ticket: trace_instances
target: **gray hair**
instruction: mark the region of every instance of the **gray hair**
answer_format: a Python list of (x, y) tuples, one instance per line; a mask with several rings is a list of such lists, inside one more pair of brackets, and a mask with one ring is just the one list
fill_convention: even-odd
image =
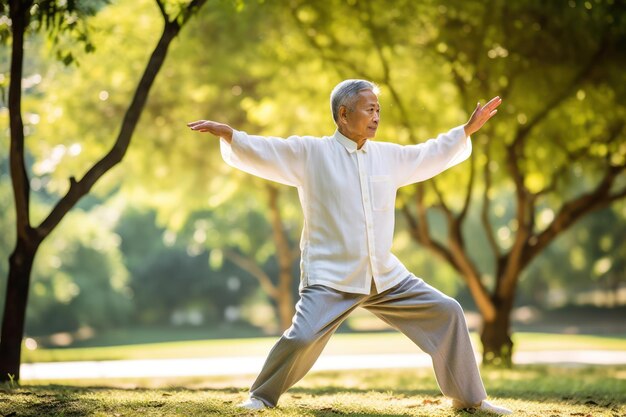
[(341, 106), (346, 106), (349, 110), (353, 110), (359, 92), (365, 90), (371, 90), (374, 94), (378, 95), (380, 91), (378, 86), (370, 81), (357, 79), (349, 79), (341, 82), (331, 91), (330, 102), (333, 118), (337, 123), (339, 115), (339, 110)]

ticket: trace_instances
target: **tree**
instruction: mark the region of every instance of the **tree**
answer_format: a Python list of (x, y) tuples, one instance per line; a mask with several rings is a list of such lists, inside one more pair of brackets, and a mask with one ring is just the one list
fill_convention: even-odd
[[(414, 98), (404, 98), (399, 92), (410, 78), (405, 68), (413, 68), (419, 76), (434, 77), (436, 85), (453, 86), (456, 108), (473, 109), (477, 98), (488, 98), (498, 94), (506, 98), (503, 110), (474, 140), (475, 152), (464, 172), (465, 184), (454, 172), (415, 186), (413, 197), (406, 198), (401, 208), (414, 240), (446, 261), (463, 277), (482, 316), (483, 362), (511, 365), (510, 316), (520, 275), (559, 235), (584, 216), (626, 197), (623, 181), (626, 164), (624, 117), (626, 97), (621, 70), (626, 56), (619, 46), (626, 41), (626, 11), (623, 4), (573, 2), (547, 5), (533, 1), (511, 3), (503, 1), (479, 2), (433, 2), (425, 4), (398, 4), (392, 9), (371, 2), (335, 3), (335, 7), (323, 7), (305, 2), (293, 3), (293, 15), (303, 35), (329, 66), (344, 76), (368, 78), (380, 84), (389, 95), (397, 121), (412, 140), (420, 137), (413, 108), (425, 107)], [(467, 243), (485, 238), (492, 253), (493, 267), (482, 271), (474, 257), (477, 245)], [(506, 220), (493, 215), (491, 203), (496, 194), (515, 199), (515, 209)], [(467, 220), (481, 202), (482, 236), (467, 235)], [(433, 210), (446, 220), (448, 234), (442, 239), (435, 236), (429, 225)], [(572, 184), (584, 179), (586, 188), (578, 194), (572, 193)], [(352, 28), (350, 33), (339, 32), (341, 26)]]
[[(454, 213), (439, 193), (440, 207), (448, 219), (448, 245), (445, 249), (428, 238), (422, 223), (413, 216), (416, 239), (445, 258), (461, 272), (471, 290), (484, 321), (481, 335), (484, 362), (511, 364), (510, 315), (518, 282), (522, 273), (559, 235), (588, 214), (626, 197), (626, 189), (620, 183), (626, 168), (626, 150), (618, 145), (624, 141), (624, 90), (612, 84), (621, 77), (616, 73), (626, 57), (619, 48), (626, 38), (625, 10), (623, 5), (603, 4), (595, 5), (571, 2), (566, 6), (495, 2), (478, 11), (479, 19), (472, 19), (473, 9), (454, 4), (449, 9), (458, 11), (457, 17), (443, 20), (442, 40), (449, 47), (440, 53), (452, 68), (452, 74), (464, 106), (471, 106), (473, 96), (484, 96), (497, 91), (515, 101), (503, 119), (515, 127), (504, 132), (501, 125), (492, 128), (487, 134), (504, 136), (502, 141), (484, 143), (481, 167), (483, 175), (482, 214), (484, 232), (490, 243), (495, 265), (492, 271), (495, 282), (490, 292), (481, 280), (481, 273), (469, 257), (461, 226), (475, 191), (470, 178), (466, 189), (468, 198), (460, 211)], [(511, 233), (508, 239), (498, 239), (494, 229), (498, 221), (489, 217), (492, 188), (496, 181), (505, 186), (512, 186), (516, 208), (502, 234)], [(584, 189), (576, 194), (572, 185), (581, 178), (580, 167), (587, 172)], [(461, 34), (467, 30), (483, 43), (468, 44)], [(507, 170), (496, 178), (492, 171), (495, 163)], [(455, 57), (462, 49), (467, 51), (467, 62), (461, 62)], [(542, 29), (530, 34), (519, 29), (528, 26)], [(615, 18), (615, 26), (606, 27), (606, 21)], [(425, 209), (417, 199), (418, 213)], [(529, 47), (532, 43), (541, 44), (542, 48)], [(563, 123), (572, 113), (571, 124)], [(562, 36), (567, 31), (568, 41)]]
[(82, 2), (75, 2), (20, 0), (11, 0), (2, 4), (3, 12), (7, 10), (11, 21), (11, 34), (12, 38), (10, 79), (8, 105), (10, 122), (10, 168), (14, 197), (16, 217), (16, 244), (9, 261), (9, 272), (0, 340), (0, 381), (18, 380), (22, 339), (32, 266), (36, 254), (41, 244), (77, 202), (90, 191), (94, 184), (107, 172), (122, 160), (130, 144), (131, 139), (152, 85), (165, 59), (169, 46), (189, 19), (207, 0), (194, 0), (185, 4), (166, 4), (161, 0), (155, 0), (163, 18), (163, 30), (159, 40), (151, 55), (122, 121), (115, 143), (108, 153), (99, 160), (79, 180), (71, 176), (69, 188), (42, 222), (36, 226), (31, 224), (29, 201), (30, 185), (25, 161), (24, 140), (24, 125), (21, 112), (23, 63), (24, 59), (24, 38), (32, 22), (37, 19), (42, 22), (52, 31), (67, 31), (67, 23), (83, 17), (80, 13)]

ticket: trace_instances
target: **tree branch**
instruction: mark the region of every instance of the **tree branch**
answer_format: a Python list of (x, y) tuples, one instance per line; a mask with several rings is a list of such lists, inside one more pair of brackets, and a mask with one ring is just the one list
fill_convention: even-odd
[(440, 203), (437, 206), (437, 208), (441, 209), (450, 224), (454, 220), (454, 214), (447, 205), (445, 201), (444, 197), (442, 193), (439, 189), (435, 178), (430, 178), (429, 183), (437, 196)]
[(504, 272), (498, 275), (499, 278), (496, 285), (496, 292), (501, 294), (503, 281), (508, 282), (504, 287), (508, 290), (514, 289), (514, 285), (510, 281), (517, 279), (517, 273), (519, 270), (521, 253), (530, 232), (527, 230), (528, 220), (528, 205), (529, 193), (524, 183), (523, 175), (516, 161), (522, 157), (518, 154), (519, 148), (513, 145), (506, 146), (507, 163), (507, 167), (512, 178), (516, 186), (516, 217), (518, 224), (518, 228), (513, 245), (509, 251), (505, 256)]
[(461, 223), (456, 219), (449, 223), (449, 244), (450, 252), (454, 261), (466, 282), (480, 312), (485, 320), (489, 321), (495, 317), (495, 307), (488, 292), (480, 278), (480, 274), (475, 264), (470, 257), (466, 247), (465, 247), (461, 231)]
[(274, 239), (277, 251), (277, 257), (280, 269), (286, 271), (290, 271), (293, 260), (291, 256), (292, 250), (291, 250), (288, 238), (285, 233), (278, 202), (279, 194), (278, 188), (269, 182), (267, 182), (266, 186), (268, 193), (268, 202)]
[(457, 219), (461, 224), (466, 216), (471, 202), (471, 198), (475, 181), (475, 155), (473, 152), (470, 157), (470, 176), (468, 181), (467, 190), (463, 205), (461, 210), (457, 217)]
[(294, 261), (300, 258), (301, 254), (301, 250), (299, 246), (297, 245), (296, 245), (292, 248), (291, 253), (291, 257)]
[(207, 0), (192, 0), (187, 6), (181, 9), (181, 10), (174, 20), (169, 22), (171, 24), (176, 22), (179, 27), (179, 29), (183, 27), (186, 23), (196, 12), (198, 10), (205, 4)]
[(549, 101), (547, 101), (545, 106), (525, 125), (518, 130), (512, 146), (517, 147), (522, 147), (524, 141), (532, 129), (542, 121), (556, 108), (572, 94), (582, 82), (591, 75), (593, 71), (601, 62), (601, 58), (605, 51), (606, 47), (606, 42), (601, 42), (598, 48), (590, 58), (585, 65), (563, 90)]
[[(518, 160), (521, 159), (521, 155), (525, 140), (534, 127), (547, 117), (555, 108), (573, 93), (580, 83), (590, 76), (593, 70), (598, 65), (606, 47), (602, 41), (601, 45), (594, 53), (587, 63), (561, 92), (547, 102), (543, 109), (538, 112), (532, 120), (518, 130), (511, 144), (506, 146), (507, 154), (507, 166), (516, 186), (516, 192), (518, 201), (517, 206), (517, 217), (520, 230), (526, 223), (528, 191), (524, 184), (524, 176), (518, 164)], [(521, 243), (517, 242), (513, 247), (518, 251), (521, 247)]]
[(169, 23), (169, 16), (166, 11), (163, 3), (162, 0), (155, 0), (163, 18), (166, 23)]
[(505, 299), (509, 298), (514, 291), (516, 283), (519, 278), (519, 274), (527, 263), (524, 259), (524, 251), (528, 244), (529, 238), (532, 232), (527, 225), (518, 225), (518, 229), (516, 235), (513, 245), (505, 257), (505, 263), (503, 273), (499, 274), (499, 278), (496, 284), (496, 293), (500, 298)]
[(626, 187), (621, 190), (615, 193), (610, 195), (609, 198), (611, 203), (617, 201), (626, 197)]
[(491, 159), (491, 141), (488, 140), (485, 153), (487, 158), (483, 172), (485, 187), (485, 191), (483, 195), (483, 203), (481, 213), (481, 220), (490, 246), (494, 255), (496, 263), (501, 256), (500, 248), (495, 238), (495, 234), (490, 221), (489, 220), (489, 216), (491, 201), (489, 194), (492, 182), (491, 179), (490, 165)]
[[(91, 167), (82, 179), (71, 183), (68, 191), (59, 201), (49, 214), (37, 228), (37, 233), (42, 239), (50, 233), (67, 213), (82, 197), (88, 193), (96, 182), (107, 172), (121, 161), (127, 150), (155, 79), (164, 62), (171, 41), (177, 36), (183, 25), (176, 20), (165, 23), (162, 34), (150, 57), (131, 102), (125, 114), (117, 139), (108, 153)], [(207, 0), (193, 0), (182, 14), (188, 17), (192, 10), (203, 5)]]
[(528, 245), (525, 249), (523, 259), (525, 263), (529, 262), (536, 256), (558, 236), (587, 214), (593, 211), (604, 208), (616, 201), (626, 197), (626, 188), (615, 193), (611, 194), (611, 189), (617, 177), (621, 174), (626, 171), (626, 166), (616, 166), (608, 168), (603, 178), (593, 190), (563, 204), (563, 205), (549, 226), (542, 232), (537, 235), (534, 245)]
[(501, 298), (505, 299), (511, 295), (515, 288), (515, 283), (519, 277), (519, 273), (525, 264), (522, 259), (524, 250), (532, 231), (530, 227), (534, 220), (532, 218), (534, 211), (532, 204), (534, 199), (530, 194), (524, 184), (523, 176), (517, 164), (517, 147), (513, 146), (507, 146), (507, 165), (516, 185), (517, 204), (517, 213), (516, 217), (518, 226), (514, 243), (504, 258), (504, 269), (502, 273), (498, 275), (498, 280), (496, 284), (496, 292)]
[(278, 300), (279, 294), (277, 287), (272, 283), (271, 279), (255, 261), (232, 250), (228, 249), (223, 249), (224, 256), (232, 262), (255, 277), (259, 282), (263, 290), (274, 300)]
[(458, 269), (450, 252), (444, 246), (433, 240), (430, 234), (427, 218), (426, 208), (423, 202), (424, 190), (424, 184), (419, 182), (416, 186), (415, 200), (415, 204), (417, 211), (417, 219), (412, 215), (407, 204), (403, 204), (402, 210), (409, 224), (411, 236), (420, 244), (436, 253), (439, 256), (450, 264), (453, 268)]
[[(534, 205), (539, 195), (543, 193), (546, 189), (534, 194), (524, 194), (523, 198), (518, 198), (518, 210), (522, 210), (529, 215), (530, 219), (526, 219), (518, 214), (518, 229), (515, 242), (507, 256), (505, 269), (498, 284), (498, 292), (503, 295), (514, 290), (516, 282), (519, 277), (519, 272), (536, 256), (559, 235), (588, 213), (605, 207), (623, 197), (621, 192), (614, 195), (610, 193), (613, 184), (618, 175), (625, 170), (626, 166), (608, 166), (605, 175), (594, 190), (577, 198), (565, 203), (550, 225), (542, 232), (530, 239), (534, 228)], [(606, 144), (612, 142), (622, 131), (625, 122), (621, 121), (614, 125), (607, 136)], [(556, 177), (548, 187), (553, 187), (556, 181)]]
[[(400, 95), (391, 81), (391, 67), (388, 60), (385, 57), (381, 42), (380, 29), (376, 27), (373, 20), (374, 14), (372, 11), (370, 2), (365, 2), (367, 16), (366, 20), (362, 14), (358, 15), (362, 25), (367, 27), (371, 40), (374, 45), (380, 62), (383, 69), (383, 82), (388, 88), (392, 98), (398, 108), (400, 115), (400, 121), (404, 127), (408, 130), (410, 136), (415, 140), (416, 140), (412, 123), (407, 111), (400, 97)], [(361, 3), (357, 3), (358, 7)]]

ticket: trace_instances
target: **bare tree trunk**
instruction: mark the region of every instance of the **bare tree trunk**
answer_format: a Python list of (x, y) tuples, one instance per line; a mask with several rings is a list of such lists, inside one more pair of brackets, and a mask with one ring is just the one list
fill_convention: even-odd
[(10, 320), (3, 320), (0, 341), (0, 381), (19, 380), (20, 370), (21, 345), (24, 332), (26, 310), (30, 283), (30, 275), (37, 246), (23, 240), (19, 239), (13, 253), (9, 259), (9, 271), (3, 317), (12, 319)]
[[(292, 319), (295, 313), (294, 300), (291, 291), (291, 285), (293, 281), (291, 274), (291, 272), (286, 273), (282, 271), (280, 273), (280, 280), (279, 291), (280, 295), (277, 301), (278, 302), (279, 322), (281, 331), (285, 330), (291, 326)], [(289, 275), (287, 279), (287, 274)]]
[(513, 344), (510, 331), (510, 317), (514, 298), (512, 294), (511, 296), (501, 300), (493, 300), (496, 307), (496, 314), (491, 321), (484, 320), (480, 336), (483, 348), (482, 356), (484, 365), (492, 365), (508, 367), (512, 367), (512, 363)]
[(293, 277), (292, 270), (293, 258), (287, 235), (285, 231), (278, 203), (279, 191), (274, 185), (268, 183), (269, 203), (271, 220), (276, 248), (276, 254), (279, 266), (279, 281), (276, 301), (278, 306), (279, 320), (281, 330), (285, 330), (291, 325), (291, 321), (295, 311), (292, 293)]
[(29, 287), (30, 274), (35, 254), (40, 242), (30, 224), (29, 213), (29, 181), (24, 162), (24, 133), (21, 112), (21, 83), (23, 71), (24, 34), (28, 24), (28, 12), (32, 1), (14, 1), (10, 2), (9, 9), (12, 25), (12, 43), (8, 108), (10, 121), (10, 167), (16, 214), (16, 243), (15, 248), (9, 260), (9, 272), (0, 340), (0, 381), (18, 380), (20, 363), (21, 349)]

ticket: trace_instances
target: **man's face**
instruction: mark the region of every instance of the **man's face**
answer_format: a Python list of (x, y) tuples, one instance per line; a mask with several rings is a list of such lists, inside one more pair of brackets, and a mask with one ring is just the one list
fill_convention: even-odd
[(341, 123), (343, 128), (342, 133), (349, 138), (358, 142), (367, 139), (375, 137), (376, 132), (380, 119), (380, 107), (377, 96), (370, 90), (363, 90), (358, 93), (358, 98), (352, 109), (346, 109), (340, 112)]

